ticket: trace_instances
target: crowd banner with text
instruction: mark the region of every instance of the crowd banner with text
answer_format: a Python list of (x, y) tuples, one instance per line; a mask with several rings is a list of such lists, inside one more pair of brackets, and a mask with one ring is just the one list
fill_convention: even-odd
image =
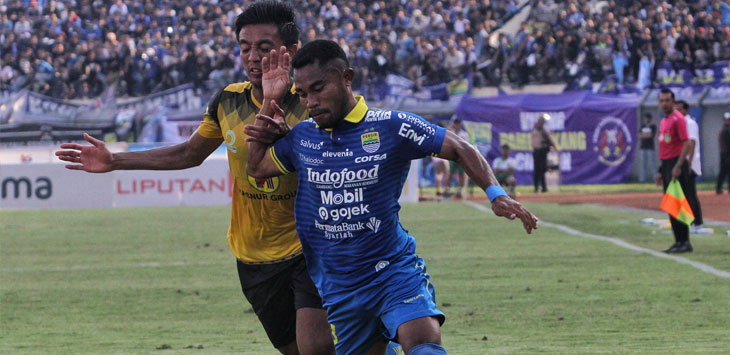
[(490, 163), (499, 156), (500, 146), (506, 144), (510, 146), (512, 155), (518, 163), (516, 175), (519, 184), (532, 184), (533, 166), (531, 132), (540, 113), (548, 113), (551, 117), (546, 126), (562, 150), (559, 157), (562, 184), (604, 184), (625, 182), (630, 173), (637, 142), (637, 128), (636, 113), (640, 97), (596, 94), (584, 91), (559, 94), (527, 94), (481, 98), (465, 96), (456, 108), (456, 112), (473, 136), (477, 147)]

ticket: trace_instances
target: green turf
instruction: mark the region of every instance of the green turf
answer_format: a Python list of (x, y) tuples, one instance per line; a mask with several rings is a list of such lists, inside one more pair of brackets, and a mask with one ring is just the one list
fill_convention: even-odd
[[(586, 184), (564, 185), (560, 185), (560, 193), (580, 193), (603, 194), (638, 192), (654, 192), (661, 193), (661, 187), (657, 186), (653, 183), (622, 183), (620, 184)], [(696, 183), (698, 191), (715, 190), (715, 181), (705, 181)], [(515, 191), (519, 194), (524, 194), (533, 193), (533, 187), (526, 185), (518, 185)], [(426, 195), (435, 195), (435, 187), (426, 187), (421, 190)], [(481, 194), (479, 187), (471, 187), (473, 194)], [(451, 188), (451, 193), (455, 192), (455, 188)]]
[[(213, 354), (228, 353), (275, 354), (258, 322), (240, 292), (233, 258), (224, 239), (230, 212), (227, 207), (186, 207), (181, 208), (26, 211), (3, 211), (0, 215), (0, 353), (139, 354)], [(527, 236), (518, 223), (500, 219), (461, 203), (445, 202), (403, 206), (401, 221), (418, 239), (418, 252), (426, 261), (437, 290), (438, 305), (448, 315), (443, 330), (443, 342), (450, 354), (553, 353), (725, 353), (730, 347), (730, 280), (707, 274), (686, 265), (620, 248), (608, 243), (586, 239), (544, 227)], [(564, 224), (583, 231), (619, 238), (639, 246), (659, 250), (671, 244), (671, 234), (637, 223), (641, 218), (659, 216), (583, 205), (529, 204), (529, 208), (545, 221)], [(687, 258), (730, 272), (730, 239), (719, 233), (728, 228), (717, 227), (718, 234), (692, 237), (696, 251)]]

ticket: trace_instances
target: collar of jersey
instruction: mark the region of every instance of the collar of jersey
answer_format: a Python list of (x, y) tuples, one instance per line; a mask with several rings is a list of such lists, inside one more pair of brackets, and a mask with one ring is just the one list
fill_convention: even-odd
[[(262, 105), (254, 96), (253, 94), (252, 85), (250, 82), (245, 82), (249, 85), (245, 88), (250, 88), (250, 95), (251, 99), (255, 106), (261, 109)], [(291, 94), (295, 94), (295, 84), (292, 84), (290, 91)]]
[[(357, 102), (355, 106), (346, 116), (344, 120), (351, 123), (358, 123), (362, 121), (368, 111), (368, 107), (363, 97), (361, 96), (355, 96)], [(332, 131), (332, 128), (325, 128), (326, 131)], [(319, 128), (318, 124), (316, 128)]]

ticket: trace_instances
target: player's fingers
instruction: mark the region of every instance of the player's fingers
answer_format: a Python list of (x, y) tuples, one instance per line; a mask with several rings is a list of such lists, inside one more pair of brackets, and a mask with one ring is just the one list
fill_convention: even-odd
[(58, 157), (67, 157), (72, 156), (79, 155), (79, 153), (75, 151), (56, 151), (55, 154)]
[[(64, 143), (60, 145), (60, 148), (65, 149), (70, 149), (81, 150), (82, 146), (78, 144), (74, 143)], [(58, 154), (58, 151), (57, 152)]]
[(104, 145), (104, 142), (93, 137), (88, 134), (89, 133), (84, 132), (84, 138), (90, 143), (96, 147), (100, 147)]
[(73, 162), (73, 160), (77, 158), (75, 158), (71, 156), (58, 156), (58, 159), (62, 161)]
[(66, 168), (70, 170), (83, 170), (83, 165), (65, 165), (65, 169)]
[(290, 67), (291, 61), (291, 55), (287, 52), (285, 52), (282, 56), (282, 68), (286, 69), (287, 71)]
[(269, 60), (270, 70), (276, 70), (279, 65), (279, 54), (277, 50), (272, 48), (269, 54)]
[(279, 50), (278, 55), (278, 64), (280, 68), (284, 68), (289, 67), (286, 65), (286, 61), (285, 59), (288, 55), (288, 53), (286, 51), (286, 47), (282, 45)]
[(264, 57), (261, 61), (261, 69), (263, 73), (265, 73), (269, 72), (269, 59), (268, 57)]
[(276, 113), (282, 116), (284, 116), (284, 112), (282, 108), (275, 102), (277, 101), (272, 100), (271, 102), (271, 106), (272, 108), (275, 112)]
[[(277, 125), (277, 124), (276, 120), (268, 116), (260, 114), (259, 113), (256, 117), (256, 118), (265, 122), (271, 125)], [(257, 129), (261, 127), (251, 126)]]

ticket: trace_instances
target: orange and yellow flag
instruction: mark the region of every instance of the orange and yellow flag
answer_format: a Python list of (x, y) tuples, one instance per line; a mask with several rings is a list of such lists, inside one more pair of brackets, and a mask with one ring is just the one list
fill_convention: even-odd
[(671, 215), (671, 216), (689, 226), (694, 221), (695, 217), (685, 196), (678, 180), (672, 179), (668, 186), (660, 206), (661, 209)]

